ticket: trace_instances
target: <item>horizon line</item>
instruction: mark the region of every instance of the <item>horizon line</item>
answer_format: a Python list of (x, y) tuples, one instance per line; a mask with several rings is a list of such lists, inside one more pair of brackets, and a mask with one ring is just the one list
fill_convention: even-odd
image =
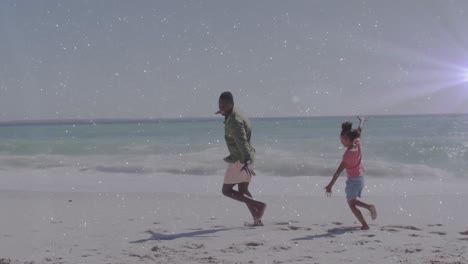
[[(79, 118), (73, 119), (74, 118), (64, 119), (40, 119), (14, 120), (0, 121), (0, 126), (30, 125), (72, 125), (74, 124), (79, 125), (90, 124), (94, 125), (99, 124), (126, 123), (146, 123), (166, 121), (194, 121), (213, 120), (220, 117), (174, 117), (172, 118), (105, 118), (83, 119)], [(281, 119), (288, 119), (301, 118), (305, 119), (324, 118), (343, 118), (354, 117), (357, 115), (324, 115), (322, 116), (279, 116), (263, 117), (255, 116), (249, 117), (249, 119), (256, 120)], [(468, 113), (430, 113), (426, 114), (386, 114), (362, 115), (373, 118), (378, 117), (403, 117), (434, 116), (447, 116), (468, 115)]]

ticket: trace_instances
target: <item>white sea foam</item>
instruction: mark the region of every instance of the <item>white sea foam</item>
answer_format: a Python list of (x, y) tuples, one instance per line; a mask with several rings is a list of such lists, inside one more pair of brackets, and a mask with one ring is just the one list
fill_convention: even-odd
[[(228, 154), (218, 147), (196, 152), (183, 154), (151, 155), (144, 156), (138, 155), (99, 155), (77, 156), (55, 155), (19, 156), (0, 156), (0, 165), (4, 170), (31, 169), (42, 171), (58, 168), (66, 168), (70, 171), (87, 171), (91, 170), (103, 173), (179, 175), (206, 176), (223, 174), (226, 165), (222, 158)], [(276, 150), (278, 151), (258, 152), (256, 160), (256, 169), (258, 173), (267, 176), (293, 177), (298, 176), (331, 176), (336, 170), (340, 161), (340, 157), (315, 157), (295, 156), (291, 152)], [(443, 177), (453, 176), (451, 172), (424, 164), (409, 164), (393, 162), (382, 160), (363, 160), (366, 171), (365, 175), (372, 178), (386, 178), (391, 179), (406, 178), (434, 180)]]

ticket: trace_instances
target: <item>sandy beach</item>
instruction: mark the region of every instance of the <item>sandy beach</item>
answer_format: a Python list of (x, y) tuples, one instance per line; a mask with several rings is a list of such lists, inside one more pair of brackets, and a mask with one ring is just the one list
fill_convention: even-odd
[[(468, 0), (425, 0), (389, 1), (352, 0), (277, 1), (267, 0), (245, 1), (118, 1), (4, 0), (0, 2), (0, 232), (0, 264), (406, 264), (468, 264)], [(377, 211), (377, 218), (361, 208), (366, 223), (356, 209), (357, 205)]]
[(377, 205), (378, 219), (370, 222), (372, 230), (360, 232), (358, 223), (347, 207), (342, 193), (343, 179), (339, 179), (334, 197), (325, 198), (321, 190), (328, 179), (324, 177), (257, 177), (252, 185), (253, 194), (268, 203), (264, 227), (245, 227), (243, 223), (251, 221), (246, 206), (223, 197), (219, 191), (220, 177), (177, 176), (172, 178), (152, 176), (136, 180), (133, 175), (88, 175), (62, 182), (52, 177), (48, 177), (49, 183), (39, 176), (27, 189), (21, 186), (21, 177), (7, 179), (0, 193), (0, 207), (2, 211), (0, 241), (0, 263), (249, 263), (468, 263), (468, 230), (465, 206), (468, 201), (468, 195), (462, 184), (443, 182), (436, 184), (408, 181), (397, 187), (387, 181), (371, 179), (363, 199)]

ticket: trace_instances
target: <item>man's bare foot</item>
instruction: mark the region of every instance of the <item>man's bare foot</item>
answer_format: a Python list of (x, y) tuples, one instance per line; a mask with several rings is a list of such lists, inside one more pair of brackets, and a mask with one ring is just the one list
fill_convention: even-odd
[(377, 213), (376, 209), (374, 205), (370, 205), (369, 209), (371, 216), (372, 220), (375, 220), (377, 217)]
[(267, 206), (265, 203), (261, 203), (261, 207), (260, 205), (258, 209), (258, 213), (257, 217), (258, 219), (262, 219), (263, 216), (266, 209), (266, 205)]
[(259, 219), (255, 219), (253, 223), (244, 223), (244, 226), (249, 227), (260, 226), (264, 226), (263, 222)]
[(365, 225), (361, 227), (361, 230), (368, 230), (371, 228), (367, 225)]
[(254, 223), (254, 226), (264, 226), (264, 225), (261, 219), (257, 219)]
[(253, 216), (254, 220), (257, 219), (262, 219), (264, 213), (266, 208), (266, 204), (261, 202), (256, 202), (255, 205), (251, 205), (253, 206)]

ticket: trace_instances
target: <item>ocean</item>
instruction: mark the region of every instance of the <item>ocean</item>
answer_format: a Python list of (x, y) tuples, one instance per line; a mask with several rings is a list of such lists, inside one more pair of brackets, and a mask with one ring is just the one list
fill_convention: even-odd
[[(224, 126), (222, 117), (214, 119), (131, 121), (121, 122), (64, 122), (21, 124), (10, 123), (0, 126), (0, 169), (5, 173), (13, 173), (23, 170), (35, 171), (39, 173), (57, 173), (57, 170), (75, 175), (92, 171), (99, 174), (139, 175), (189, 175), (195, 177), (223, 175), (225, 165), (222, 159), (228, 155), (224, 140)], [(418, 116), (371, 116), (366, 123), (362, 135), (363, 160), (366, 171), (366, 176), (393, 179), (403, 178), (425, 180), (435, 180), (448, 177), (467, 178), (468, 160), (468, 115), (422, 115)], [(339, 135), (342, 121), (351, 121), (357, 126), (358, 120), (354, 117), (315, 117), (311, 118), (251, 118), (253, 130), (252, 142), (256, 150), (256, 170), (259, 175), (284, 177), (307, 176), (331, 176), (338, 166), (344, 150), (339, 141)]]

